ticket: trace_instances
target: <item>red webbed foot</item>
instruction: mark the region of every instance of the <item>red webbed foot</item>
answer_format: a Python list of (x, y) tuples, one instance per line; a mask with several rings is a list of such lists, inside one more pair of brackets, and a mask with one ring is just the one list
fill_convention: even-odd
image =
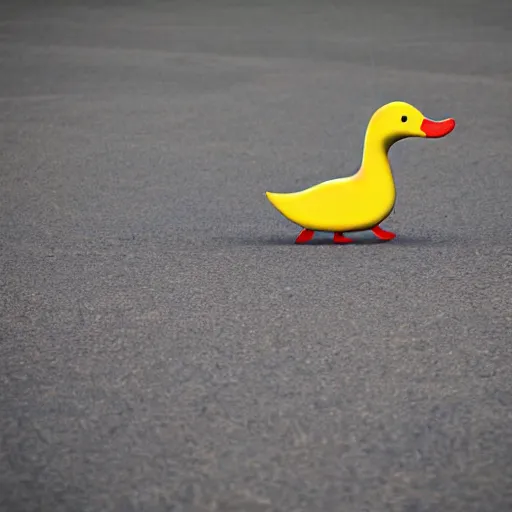
[(345, 237), (343, 233), (335, 233), (334, 235), (333, 242), (336, 244), (344, 244), (351, 243), (354, 241), (353, 240), (347, 237)]
[(295, 242), (297, 244), (303, 244), (308, 242), (312, 240), (314, 236), (314, 231), (312, 230), (307, 229), (303, 229), (299, 235), (298, 236)]
[(386, 231), (379, 227), (381, 226), (377, 226), (372, 229), (373, 234), (378, 238), (382, 240), (388, 241), (394, 239), (396, 236), (396, 234), (389, 231)]

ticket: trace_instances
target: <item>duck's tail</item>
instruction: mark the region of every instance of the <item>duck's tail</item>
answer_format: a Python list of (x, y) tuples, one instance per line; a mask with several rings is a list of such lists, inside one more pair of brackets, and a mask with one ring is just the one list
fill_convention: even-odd
[[(272, 205), (279, 213), (292, 222), (296, 223), (300, 225), (297, 215), (297, 193), (284, 193), (266, 192), (267, 198)], [(303, 217), (300, 214), (299, 217)]]
[(282, 194), (267, 191), (265, 194), (270, 203), (280, 212), (282, 213), (282, 209), (281, 209), (280, 205), (282, 201), (278, 200), (282, 197)]

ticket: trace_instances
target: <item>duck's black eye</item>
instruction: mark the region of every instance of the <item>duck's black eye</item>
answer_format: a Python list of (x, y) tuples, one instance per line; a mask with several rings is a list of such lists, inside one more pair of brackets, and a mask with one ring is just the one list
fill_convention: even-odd
[(406, 117), (405, 115), (401, 117), (401, 121), (405, 123), (407, 120), (407, 115)]

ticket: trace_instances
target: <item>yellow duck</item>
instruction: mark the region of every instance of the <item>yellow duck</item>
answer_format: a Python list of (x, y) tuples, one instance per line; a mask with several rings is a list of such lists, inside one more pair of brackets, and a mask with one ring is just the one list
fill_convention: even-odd
[(439, 138), (448, 134), (455, 128), (455, 121), (451, 118), (440, 121), (434, 121), (425, 117), (419, 110), (407, 103), (398, 101), (386, 104), (377, 110), (370, 119), (365, 136), (362, 161), (359, 169), (353, 176), (326, 181), (302, 191), (291, 193), (266, 192), (267, 198), (276, 209), (288, 219), (303, 228), (295, 243), (306, 243), (313, 238), (315, 231), (334, 232), (334, 243), (351, 243), (351, 239), (344, 236), (345, 232), (372, 230), (375, 236), (382, 240), (392, 240), (396, 235), (381, 228), (379, 224), (388, 217), (394, 207), (396, 194), (392, 171), (388, 158), (388, 151), (394, 143), (409, 137)]

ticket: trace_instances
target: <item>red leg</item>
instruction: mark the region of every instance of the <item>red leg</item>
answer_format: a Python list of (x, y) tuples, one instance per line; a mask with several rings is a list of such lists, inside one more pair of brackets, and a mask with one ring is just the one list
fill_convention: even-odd
[(333, 242), (336, 244), (343, 244), (352, 243), (353, 241), (352, 239), (345, 237), (343, 233), (335, 233), (334, 235)]
[(396, 236), (396, 234), (388, 231), (383, 230), (380, 226), (377, 226), (372, 229), (372, 231), (376, 237), (382, 240), (386, 240), (386, 241), (394, 239)]
[(312, 230), (307, 229), (303, 229), (299, 235), (298, 236), (295, 242), (297, 244), (303, 244), (308, 242), (312, 240), (314, 235), (314, 231)]

